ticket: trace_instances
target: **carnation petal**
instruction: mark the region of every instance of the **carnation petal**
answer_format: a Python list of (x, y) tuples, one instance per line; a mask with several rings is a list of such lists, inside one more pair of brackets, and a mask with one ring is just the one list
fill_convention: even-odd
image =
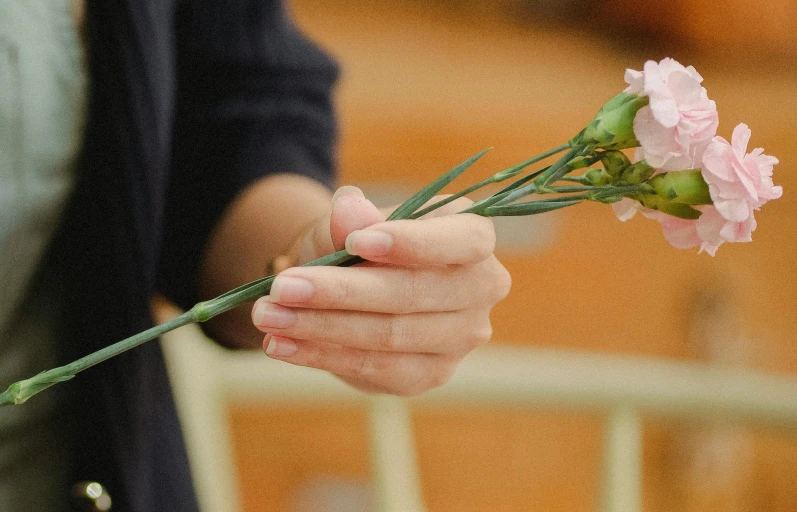
[(662, 167), (666, 161), (674, 155), (683, 154), (683, 149), (677, 136), (676, 128), (666, 128), (654, 118), (650, 106), (645, 106), (638, 111), (633, 122), (633, 130), (643, 149), (644, 156), (650, 166), (657, 167)]
[(655, 119), (666, 128), (671, 128), (677, 126), (681, 117), (676, 100), (668, 95), (657, 95), (651, 97), (649, 105)]
[(725, 241), (732, 242), (752, 242), (752, 237), (751, 235), (757, 226), (757, 224), (751, 211), (748, 219), (743, 222), (727, 222), (720, 231), (720, 235)]
[[(668, 77), (671, 73), (679, 71), (685, 71), (686, 69), (683, 65), (674, 59), (669, 57), (665, 57), (657, 64), (656, 68), (659, 74), (663, 77)], [(651, 62), (656, 62), (654, 61), (648, 61)]]
[(696, 221), (683, 219), (664, 214), (657, 216), (660, 223), (666, 240), (674, 247), (684, 249), (697, 246), (702, 242), (696, 231)]
[(661, 165), (661, 168), (666, 171), (680, 171), (688, 169), (693, 168), (693, 159), (690, 155), (682, 154), (684, 155), (672, 156), (669, 158)]
[(733, 130), (731, 139), (733, 148), (739, 156), (741, 160), (744, 156), (751, 137), (751, 129), (744, 123), (740, 123)]
[(734, 171), (735, 176), (744, 188), (751, 199), (758, 201), (758, 194), (754, 178), (749, 169), (741, 159), (737, 160), (734, 158), (730, 163), (729, 167)]
[(624, 78), (628, 86), (623, 92), (630, 94), (637, 94), (641, 92), (643, 88), (644, 82), (644, 77), (642, 72), (630, 69), (626, 69)]
[(750, 210), (748, 202), (745, 200), (740, 198), (738, 199), (714, 200), (714, 205), (723, 218), (733, 222), (741, 222), (746, 220), (750, 214)]
[(654, 61), (650, 60), (645, 62), (643, 69), (643, 91), (648, 95), (653, 91), (657, 91), (662, 90), (665, 86), (659, 68), (659, 64)]
[(690, 65), (685, 68), (688, 73), (699, 83), (702, 83), (703, 79), (703, 78), (696, 70), (692, 65)]
[(720, 234), (720, 232), (727, 222), (712, 205), (702, 208), (703, 215), (695, 221), (695, 227), (697, 235), (701, 241), (711, 246), (719, 247), (724, 241), (723, 237)]
[(717, 250), (721, 244), (715, 245), (711, 244), (707, 242), (703, 242), (700, 246), (700, 251), (699, 249), (698, 254), (703, 253), (701, 252), (706, 252), (713, 257), (714, 256), (715, 256)]
[(707, 105), (703, 108), (695, 108), (691, 110), (681, 111), (681, 122), (682, 126), (689, 126), (689, 135), (692, 142), (698, 144), (704, 144), (709, 142), (715, 135), (719, 124), (717, 111), (713, 101), (709, 101), (711, 105)]
[(727, 164), (733, 157), (733, 151), (729, 143), (721, 137), (717, 136), (707, 145), (704, 151), (702, 159), (703, 167), (702, 165), (704, 179), (710, 184), (716, 182), (716, 178), (724, 182), (732, 180), (732, 168)]
[(684, 71), (676, 71), (670, 74), (668, 82), (668, 86), (673, 95), (676, 99), (680, 108), (695, 106), (701, 101), (701, 94), (704, 89), (700, 85), (685, 69)]
[(620, 221), (624, 222), (634, 217), (638, 210), (636, 201), (628, 198), (624, 198), (619, 201), (614, 203), (611, 205), (614, 212)]

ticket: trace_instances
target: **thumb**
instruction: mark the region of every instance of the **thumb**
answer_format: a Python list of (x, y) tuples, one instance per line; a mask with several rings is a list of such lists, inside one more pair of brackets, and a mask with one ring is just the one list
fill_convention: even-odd
[(363, 193), (359, 188), (352, 186), (343, 186), (336, 191), (333, 197), (332, 210), (330, 218), (330, 233), (335, 250), (340, 250), (344, 248), (346, 237), (353, 231), (364, 228), (378, 222), (385, 220), (385, 216), (372, 202), (365, 198)]

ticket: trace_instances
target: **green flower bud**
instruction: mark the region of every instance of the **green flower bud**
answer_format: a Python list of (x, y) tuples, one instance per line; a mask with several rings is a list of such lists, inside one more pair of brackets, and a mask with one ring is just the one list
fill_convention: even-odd
[(646, 161), (642, 160), (631, 165), (626, 168), (621, 175), (620, 182), (624, 184), (640, 184), (646, 181), (654, 174), (655, 170), (652, 166), (648, 165)]
[(577, 156), (569, 161), (566, 165), (566, 168), (571, 171), (587, 167), (595, 161), (584, 156)]
[(606, 170), (598, 168), (594, 168), (589, 170), (583, 175), (586, 182), (594, 186), (599, 186), (608, 185), (612, 183), (614, 178)]
[(708, 186), (704, 179), (699, 169), (664, 173), (655, 176), (649, 180), (649, 184), (658, 196), (665, 200), (686, 205), (708, 205), (712, 204)]
[(619, 201), (623, 199), (623, 196), (620, 194), (616, 194), (608, 195), (604, 193), (588, 193), (589, 200), (600, 202), (606, 204), (611, 204)]
[(626, 155), (620, 151), (614, 150), (606, 150), (601, 156), (601, 162), (604, 166), (607, 173), (614, 177), (618, 177), (631, 164), (630, 161)]
[(586, 128), (570, 141), (571, 148), (580, 145), (610, 149), (622, 149), (636, 147), (640, 144), (633, 133), (633, 120), (638, 110), (649, 103), (648, 96), (640, 96), (633, 94), (620, 93), (604, 105)]
[(641, 194), (635, 197), (642, 205), (653, 210), (657, 210), (675, 217), (690, 220), (694, 220), (700, 217), (702, 212), (686, 204), (666, 200), (658, 195), (648, 194)]

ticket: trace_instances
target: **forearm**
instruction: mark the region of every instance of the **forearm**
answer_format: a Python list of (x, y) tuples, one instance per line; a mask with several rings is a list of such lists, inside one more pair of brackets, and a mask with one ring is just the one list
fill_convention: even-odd
[[(202, 299), (212, 298), (240, 285), (266, 275), (269, 264), (276, 256), (287, 253), (298, 238), (318, 220), (329, 216), (331, 205), (331, 193), (325, 186), (307, 177), (290, 174), (277, 174), (257, 181), (244, 190), (228, 208), (220, 220), (206, 247), (199, 270), (199, 292)], [(222, 344), (238, 348), (252, 348), (260, 346), (263, 336), (253, 327), (250, 316), (251, 305), (245, 305), (216, 318), (205, 326), (209, 334)]]

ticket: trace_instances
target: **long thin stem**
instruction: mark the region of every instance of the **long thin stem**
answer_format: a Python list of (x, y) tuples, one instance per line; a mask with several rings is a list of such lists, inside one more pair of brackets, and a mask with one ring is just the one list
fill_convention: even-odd
[(495, 183), (494, 176), (486, 179), (479, 183), (472, 186), (424, 208), (412, 214), (409, 218), (412, 219), (417, 219), (451, 202), (488, 185)]
[(415, 219), (421, 217), (457, 199), (493, 183), (498, 183), (516, 175), (525, 168), (546, 158), (561, 152), (569, 148), (567, 143), (542, 153), (532, 158), (498, 173), (478, 183), (414, 213), (408, 218)]
[(574, 169), (568, 165), (572, 159), (580, 156), (585, 157), (592, 151), (588, 146), (575, 146), (566, 154), (543, 175), (538, 178), (535, 182), (540, 193), (548, 190), (549, 186), (555, 183), (563, 176)]
[(0, 405), (21, 404), (35, 394), (44, 390), (55, 384), (71, 379), (78, 373), (106, 360), (138, 346), (176, 328), (196, 322), (196, 317), (193, 312), (189, 311), (169, 321), (146, 330), (81, 358), (66, 365), (43, 372), (31, 378), (16, 382), (0, 395)]
[(551, 183), (557, 181), (550, 178), (557, 175), (566, 169), (569, 162), (580, 153), (583, 149), (579, 147), (571, 149), (554, 164), (531, 183), (517, 189), (496, 201), (492, 204), (499, 205), (503, 205), (508, 204), (520, 198), (535, 192), (541, 192), (540, 182), (547, 187), (547, 183)]
[[(206, 321), (224, 312), (269, 293), (275, 276), (271, 275), (251, 282), (229, 291), (213, 299), (196, 304), (191, 310), (169, 321), (146, 330), (65, 365), (41, 373), (30, 378), (13, 383), (6, 391), (0, 394), (0, 406), (24, 403), (32, 396), (58, 383), (72, 379), (78, 373), (168, 332), (188, 324)], [(527, 166), (567, 149), (569, 145), (562, 145), (498, 173), (476, 185), (467, 188), (451, 197), (416, 212), (416, 208), (458, 175), (482, 155), (483, 151), (453, 169), (403, 204), (401, 212), (391, 218), (416, 218), (491, 183), (499, 182), (515, 176)], [(567, 164), (581, 148), (573, 148), (556, 163), (517, 180), (486, 201), (477, 203), (472, 206), (482, 205), (479, 211), (474, 211), (472, 207), (458, 213), (471, 212), (487, 215), (485, 207), (495, 204), (502, 204), (512, 198), (522, 197), (534, 190), (534, 184), (526, 184), (544, 173), (548, 175)], [(363, 262), (362, 258), (350, 254), (343, 250), (308, 262), (303, 266), (348, 266)], [(572, 204), (567, 201), (589, 199), (588, 194), (540, 200), (540, 208), (525, 214), (534, 214)], [(558, 192), (575, 192), (585, 188), (593, 192), (600, 187), (556, 187)], [(547, 202), (557, 202), (562, 204), (545, 206)]]
[(485, 209), (490, 207), (509, 195), (513, 191), (524, 185), (530, 181), (536, 178), (548, 170), (551, 166), (547, 166), (535, 172), (521, 178), (512, 183), (493, 195), (476, 202), (461, 213), (472, 213), (481, 214)]

